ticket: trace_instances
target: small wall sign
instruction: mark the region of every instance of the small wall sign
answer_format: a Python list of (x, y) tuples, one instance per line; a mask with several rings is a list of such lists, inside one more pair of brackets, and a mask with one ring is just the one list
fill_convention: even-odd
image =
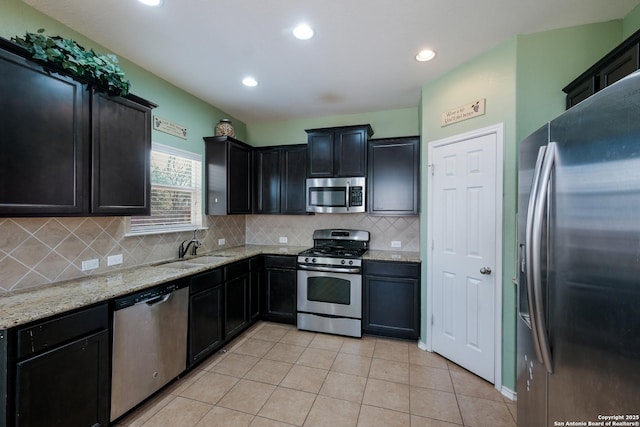
[(459, 107), (454, 108), (448, 111), (441, 113), (441, 127), (462, 121), (485, 114), (485, 108), (486, 98), (482, 98)]
[(187, 128), (178, 124), (157, 116), (153, 116), (153, 129), (184, 139), (187, 139)]

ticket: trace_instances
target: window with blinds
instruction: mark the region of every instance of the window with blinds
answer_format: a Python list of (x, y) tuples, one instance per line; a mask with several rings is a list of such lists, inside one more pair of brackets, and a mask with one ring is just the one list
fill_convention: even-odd
[(153, 234), (191, 230), (202, 227), (202, 155), (159, 144), (153, 142), (151, 156), (151, 215), (129, 217), (127, 235)]

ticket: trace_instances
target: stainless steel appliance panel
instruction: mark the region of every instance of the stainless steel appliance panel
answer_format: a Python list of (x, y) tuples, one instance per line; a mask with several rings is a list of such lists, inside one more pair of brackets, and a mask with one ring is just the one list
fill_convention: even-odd
[(111, 420), (114, 420), (132, 408), (166, 384), (186, 369), (187, 332), (188, 324), (188, 286), (162, 295), (157, 295), (114, 312), (113, 329), (113, 338)]
[(366, 179), (363, 177), (342, 177), (340, 178), (308, 178), (306, 181), (306, 211), (318, 213), (362, 213), (366, 211), (366, 190), (365, 185)]
[[(519, 293), (518, 350), (518, 426), (553, 426), (557, 422), (598, 422), (602, 415), (621, 415), (623, 421), (637, 422), (640, 405), (640, 245), (640, 73), (635, 73), (582, 102), (550, 123), (546, 142), (543, 129), (522, 142), (520, 150), (518, 222), (519, 262), (518, 289)], [(532, 175), (541, 146), (544, 150), (542, 163)], [(528, 212), (534, 212), (534, 227), (527, 228)], [(538, 179), (540, 185), (531, 185)]]
[(598, 416), (607, 414), (638, 415), (640, 410), (640, 114), (640, 74), (636, 73), (575, 106), (550, 124), (550, 140), (556, 142), (557, 148), (552, 195), (555, 208), (550, 217), (551, 238), (549, 255), (555, 262), (551, 275), (548, 312), (554, 372), (549, 378), (549, 423), (574, 419), (598, 422)]
[(362, 315), (362, 278), (361, 274), (298, 270), (297, 274), (298, 292), (298, 311), (361, 319)]
[(319, 332), (355, 337), (360, 338), (362, 335), (362, 323), (360, 319), (343, 318), (339, 318), (311, 313), (297, 313), (297, 329)]

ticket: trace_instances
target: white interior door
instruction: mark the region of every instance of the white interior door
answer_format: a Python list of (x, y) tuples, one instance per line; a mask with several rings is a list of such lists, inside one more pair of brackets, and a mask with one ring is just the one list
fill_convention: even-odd
[(431, 300), (431, 327), (432, 349), (436, 352), (493, 383), (496, 379), (496, 340), (500, 339), (496, 332), (500, 309), (496, 302), (497, 282), (501, 266), (496, 237), (502, 233), (495, 215), (502, 215), (496, 211), (497, 183), (501, 185), (501, 179), (497, 181), (498, 165), (498, 134), (493, 132), (469, 136), (430, 147), (430, 162), (431, 166), (429, 208), (431, 247), (432, 251), (429, 281)]

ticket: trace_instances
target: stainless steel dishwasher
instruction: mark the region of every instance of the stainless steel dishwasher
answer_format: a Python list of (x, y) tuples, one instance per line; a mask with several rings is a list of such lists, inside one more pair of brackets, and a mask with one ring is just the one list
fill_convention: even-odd
[(187, 334), (188, 322), (188, 304), (189, 290), (186, 281), (175, 281), (115, 300), (113, 323), (112, 383), (111, 406), (111, 422), (119, 417), (169, 382), (186, 369)]

